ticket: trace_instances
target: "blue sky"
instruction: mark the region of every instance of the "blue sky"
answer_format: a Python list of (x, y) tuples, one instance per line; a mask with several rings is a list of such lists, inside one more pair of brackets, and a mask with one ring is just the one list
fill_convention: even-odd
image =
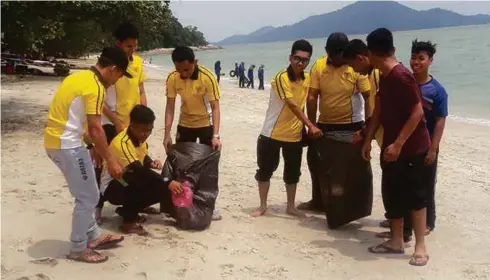
[[(180, 0), (182, 1), (171, 1), (171, 8), (174, 14), (180, 21), (184, 25), (195, 25), (204, 33), (208, 41), (214, 42), (235, 34), (246, 34), (254, 31), (261, 27), (268, 25), (278, 26), (292, 24), (313, 15), (326, 13), (337, 10), (354, 2), (351, 1), (198, 1)], [(400, 3), (418, 10), (424, 10), (437, 7), (454, 11), (462, 14), (469, 15), (481, 13), (486, 14), (490, 14), (490, 1), (404, 1)]]

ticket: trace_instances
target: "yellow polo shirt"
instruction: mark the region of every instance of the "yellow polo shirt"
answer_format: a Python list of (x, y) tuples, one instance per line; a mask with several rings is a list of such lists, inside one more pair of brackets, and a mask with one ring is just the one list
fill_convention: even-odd
[(205, 67), (198, 65), (189, 79), (182, 79), (177, 71), (171, 72), (167, 78), (166, 85), (166, 96), (169, 98), (176, 98), (179, 94), (181, 98), (181, 111), (179, 125), (190, 128), (197, 128), (211, 126), (212, 124), (212, 115), (210, 101), (220, 100), (220, 90), (216, 79), (213, 73)]
[[(376, 98), (379, 88), (379, 83), (380, 73), (378, 69), (374, 69), (368, 76), (370, 84), (371, 89), (369, 98), (368, 100), (370, 104), (371, 111), (368, 117), (371, 117), (375, 107), (375, 102)], [(383, 133), (383, 129), (381, 125), (380, 125), (375, 134), (375, 138), (380, 148), (382, 145)]]
[(271, 86), (269, 104), (261, 134), (275, 140), (287, 142), (297, 142), (301, 141), (303, 124), (290, 109), (287, 105), (285, 100), (291, 98), (303, 111), (305, 106), (310, 82), (310, 74), (304, 74), (304, 78), (297, 81), (292, 81), (289, 76), (287, 69), (278, 73), (271, 81)]
[[(109, 146), (109, 150), (111, 154), (115, 156), (118, 162), (125, 168), (133, 162), (138, 161), (142, 164), (144, 164), (144, 160), (148, 152), (148, 146), (147, 142), (140, 143), (140, 146), (135, 146), (132, 140), (130, 139), (126, 128), (115, 137)], [(104, 167), (101, 182), (101, 191), (103, 192), (107, 187), (111, 180), (113, 179), (105, 166)]]
[(364, 120), (364, 100), (361, 94), (363, 92), (370, 92), (370, 84), (367, 76), (358, 74), (349, 66), (345, 65), (337, 68), (327, 64), (327, 55), (316, 61), (312, 67), (310, 72), (311, 78), (311, 88), (320, 90), (320, 101), (319, 108), (320, 114), (318, 122), (325, 124), (346, 124), (359, 122)]
[[(130, 118), (129, 120), (129, 115), (134, 106), (141, 103), (140, 100), (140, 94), (139, 85), (146, 80), (146, 76), (144, 72), (143, 61), (141, 57), (136, 55), (133, 55), (129, 62), (127, 70), (134, 78), (129, 78), (124, 76), (117, 81), (115, 85), (108, 88), (106, 97), (105, 104), (111, 111), (115, 112), (122, 122), (124, 127), (129, 126)], [(103, 123), (107, 124), (112, 122), (107, 117), (103, 116)]]
[(56, 92), (49, 108), (47, 124), (44, 130), (44, 146), (48, 149), (69, 149), (83, 146), (82, 140), (86, 125), (86, 115), (101, 115), (106, 90), (102, 83), (102, 78), (96, 68), (89, 70), (85, 70), (74, 73), (65, 78)]

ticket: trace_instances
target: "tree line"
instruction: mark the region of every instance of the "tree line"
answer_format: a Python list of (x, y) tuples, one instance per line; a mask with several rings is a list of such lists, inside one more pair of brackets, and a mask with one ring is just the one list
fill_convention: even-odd
[(2, 49), (13, 53), (37, 57), (48, 56), (78, 57), (94, 52), (99, 52), (103, 47), (114, 43), (113, 32), (121, 22), (129, 21), (139, 28), (140, 35), (140, 51), (166, 47), (174, 47), (178, 45), (197, 46), (208, 45), (204, 35), (196, 27), (190, 26), (184, 27), (172, 13), (169, 6), (169, 1), (34, 1), (30, 2), (12, 1), (1, 1)]

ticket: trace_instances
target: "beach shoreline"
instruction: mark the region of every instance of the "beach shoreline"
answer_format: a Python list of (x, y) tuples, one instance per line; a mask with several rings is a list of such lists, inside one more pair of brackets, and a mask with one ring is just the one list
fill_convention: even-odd
[[(92, 278), (97, 279), (268, 279), (277, 280), (292, 279), (388, 279), (413, 277), (419, 279), (486, 279), (490, 278), (489, 250), (490, 218), (487, 214), (490, 209), (490, 128), (482, 125), (461, 123), (449, 120), (441, 146), (436, 202), (438, 214), (436, 230), (427, 239), (430, 261), (427, 267), (420, 269), (409, 266), (408, 261), (414, 245), (403, 255), (396, 257), (373, 256), (367, 252), (367, 247), (380, 243), (374, 234), (383, 231), (378, 225), (384, 214), (380, 191), (379, 149), (373, 144), (374, 207), (372, 215), (337, 230), (327, 230), (324, 215), (311, 214), (303, 221), (284, 215), (286, 196), (282, 181), (282, 162), (272, 179), (268, 215), (254, 219), (248, 215), (258, 204), (257, 187), (253, 177), (256, 169), (256, 141), (261, 129), (269, 99), (269, 92), (238, 88), (234, 81), (224, 81), (220, 84), (223, 151), (220, 164), (220, 193), (217, 206), (223, 216), (223, 220), (212, 223), (210, 228), (202, 232), (180, 231), (159, 216), (151, 216), (146, 226), (151, 233), (149, 237), (127, 236), (121, 248), (102, 252), (110, 257), (109, 262), (98, 265), (88, 265), (69, 261), (64, 258), (70, 245), (68, 241), (73, 203), (62, 174), (46, 156), (43, 146), (43, 129), (49, 104), (62, 77), (19, 77), (14, 80), (7, 80), (2, 77), (2, 253), (2, 279), (82, 279)], [(149, 102), (157, 117), (153, 134), (148, 141), (151, 157), (165, 161), (165, 153), (161, 143), (163, 136), (166, 76), (171, 69), (146, 66), (148, 79), (145, 84)], [(305, 149), (302, 166), (302, 175), (298, 187), (297, 202), (306, 201), (311, 197), (309, 173), (306, 164)], [(120, 220), (114, 213), (114, 207), (108, 204), (104, 209), (105, 222), (102, 229), (116, 233)]]

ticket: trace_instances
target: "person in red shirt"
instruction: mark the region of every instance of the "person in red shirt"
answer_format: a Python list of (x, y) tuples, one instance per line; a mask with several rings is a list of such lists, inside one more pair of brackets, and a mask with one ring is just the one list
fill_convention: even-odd
[(362, 148), (363, 157), (370, 161), (371, 141), (377, 128), (381, 124), (384, 128), (384, 132), (381, 156), (382, 178), (382, 196), (387, 218), (391, 221), (391, 239), (376, 246), (370, 247), (369, 252), (377, 254), (404, 254), (403, 227), (403, 215), (410, 211), (416, 240), (415, 251), (409, 263), (416, 266), (423, 266), (427, 264), (429, 258), (426, 248), (424, 236), (426, 225), (426, 218), (427, 190), (429, 183), (426, 176), (422, 176), (428, 171), (424, 161), (430, 146), (430, 138), (426, 127), (421, 99), (421, 94), (417, 82), (409, 70), (396, 59), (392, 33), (387, 28), (378, 28), (367, 36), (368, 53), (371, 64), (381, 72), (379, 88), (374, 111), (371, 121), (368, 125), (366, 139)]

